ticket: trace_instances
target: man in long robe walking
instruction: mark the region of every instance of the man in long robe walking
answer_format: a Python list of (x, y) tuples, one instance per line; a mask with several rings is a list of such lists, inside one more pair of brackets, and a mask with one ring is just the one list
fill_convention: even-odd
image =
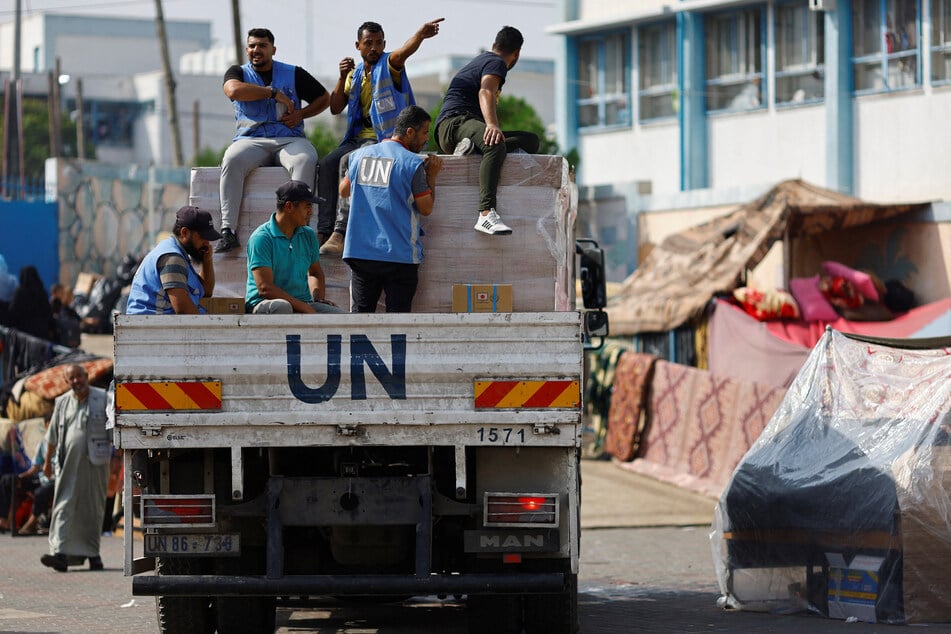
[(56, 456), (56, 487), (49, 533), (50, 553), (41, 557), (41, 563), (59, 572), (66, 572), (69, 564), (81, 564), (88, 558), (90, 570), (103, 570), (103, 564), (99, 552), (110, 460), (112, 449), (112, 431), (106, 429), (106, 395), (104, 390), (90, 386), (87, 373), (81, 365), (69, 365), (64, 374), (71, 390), (56, 399), (51, 422), (47, 432), (48, 447), (44, 469), (48, 477), (52, 474), (53, 465), (52, 456)]

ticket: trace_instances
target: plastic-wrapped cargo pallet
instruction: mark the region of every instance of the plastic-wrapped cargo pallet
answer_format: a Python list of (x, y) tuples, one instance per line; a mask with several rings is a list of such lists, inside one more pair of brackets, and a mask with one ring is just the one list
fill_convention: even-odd
[[(506, 157), (498, 193), (499, 211), (514, 233), (509, 236), (489, 236), (473, 230), (479, 201), (478, 184), (480, 156), (443, 156), (444, 166), (437, 180), (435, 208), (431, 216), (423, 219), (424, 261), (420, 269), (420, 283), (413, 304), (413, 312), (452, 312), (452, 284), (512, 284), (513, 312), (573, 310), (575, 288), (563, 256), (576, 214), (576, 198), (568, 174), (567, 163), (562, 156), (516, 154)], [(216, 256), (216, 296), (243, 297), (247, 278), (245, 243), (249, 234), (275, 211), (275, 189), (288, 178), (286, 171), (278, 166), (255, 169), (246, 180), (237, 231), (242, 247)], [(219, 168), (196, 168), (192, 170), (190, 203), (208, 211), (220, 227)], [(322, 257), (321, 262), (328, 284), (327, 297), (342, 307), (349, 307), (349, 267), (338, 258)], [(316, 227), (316, 209), (310, 224)]]

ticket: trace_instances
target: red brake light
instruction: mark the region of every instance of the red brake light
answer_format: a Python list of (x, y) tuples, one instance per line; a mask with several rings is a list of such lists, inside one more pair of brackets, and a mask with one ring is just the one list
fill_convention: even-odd
[(539, 497), (519, 497), (518, 501), (524, 509), (531, 511), (539, 510), (545, 503), (545, 498)]

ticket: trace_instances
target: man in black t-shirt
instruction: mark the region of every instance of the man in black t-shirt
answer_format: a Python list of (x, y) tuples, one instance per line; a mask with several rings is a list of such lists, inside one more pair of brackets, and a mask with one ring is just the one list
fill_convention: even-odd
[(507, 235), (512, 233), (511, 228), (504, 224), (496, 210), (496, 194), (503, 164), (507, 153), (521, 150), (528, 153), (537, 153), (540, 139), (533, 132), (501, 131), (497, 113), (497, 101), (508, 72), (518, 61), (523, 40), (522, 34), (515, 27), (505, 26), (498, 32), (491, 50), (478, 55), (457, 73), (448, 87), (435, 127), (435, 138), (441, 152), (461, 155), (476, 150), (481, 154), (479, 216), (474, 228), (478, 231), (491, 235)]
[(273, 60), (276, 49), (273, 35), (268, 29), (255, 28), (248, 31), (246, 51), (249, 59), (248, 64), (231, 66), (224, 76), (223, 91), (234, 104), (237, 133), (222, 160), (220, 187), (222, 222), (221, 239), (215, 249), (216, 253), (228, 251), (239, 246), (236, 229), (245, 176), (256, 167), (280, 164), (289, 172), (291, 179), (305, 182), (310, 187), (314, 187), (318, 155), (304, 133), (303, 120), (318, 114), (328, 107), (331, 97), (322, 84), (302, 68)]

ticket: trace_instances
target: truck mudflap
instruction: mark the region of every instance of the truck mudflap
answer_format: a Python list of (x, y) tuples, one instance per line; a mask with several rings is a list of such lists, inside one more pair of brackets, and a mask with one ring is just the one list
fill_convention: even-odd
[(299, 575), (271, 578), (264, 576), (190, 575), (170, 576), (142, 576), (133, 578), (133, 596), (279, 596), (316, 595), (401, 595), (424, 596), (443, 594), (552, 594), (564, 592), (568, 581), (565, 573), (550, 573), (500, 574), (484, 573), (417, 577), (410, 575), (368, 575), (354, 576), (332, 575)]

